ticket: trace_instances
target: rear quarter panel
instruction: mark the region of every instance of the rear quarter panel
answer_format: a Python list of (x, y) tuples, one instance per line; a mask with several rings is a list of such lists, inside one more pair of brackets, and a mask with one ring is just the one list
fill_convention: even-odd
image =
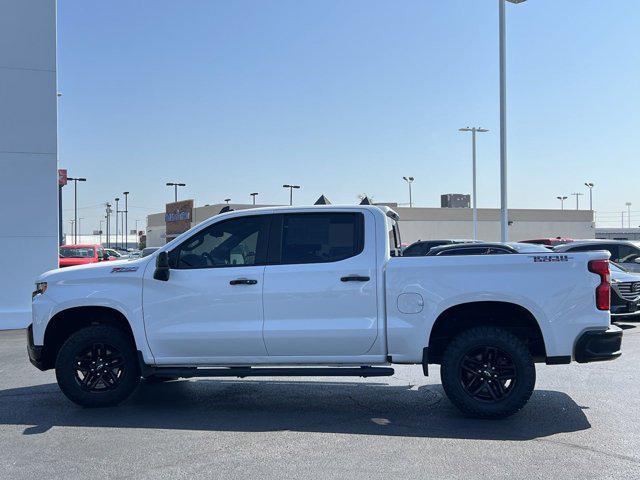
[[(589, 252), (570, 254), (557, 254), (551, 253), (464, 256), (402, 257), (390, 259), (386, 268), (387, 340), (388, 352), (396, 363), (420, 363), (422, 356), (422, 349), (427, 346), (432, 327), (439, 316), (451, 307), (469, 302), (490, 301), (508, 302), (522, 306), (536, 318), (544, 337), (547, 356), (572, 355), (575, 339), (583, 330), (607, 327), (610, 322), (609, 312), (598, 311), (595, 306), (595, 289), (600, 281), (598, 276), (588, 271), (588, 260), (609, 258), (608, 252)], [(398, 307), (399, 296), (404, 293), (420, 294), (423, 304), (420, 311), (415, 313), (403, 313)]]

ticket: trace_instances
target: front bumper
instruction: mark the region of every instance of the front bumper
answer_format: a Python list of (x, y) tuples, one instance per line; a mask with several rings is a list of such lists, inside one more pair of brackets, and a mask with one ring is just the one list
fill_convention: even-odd
[(43, 346), (38, 346), (34, 345), (33, 332), (33, 326), (30, 324), (27, 330), (27, 349), (30, 362), (37, 368), (43, 371), (47, 369), (43, 360)]
[(578, 363), (583, 363), (612, 360), (618, 358), (621, 354), (621, 345), (623, 330), (615, 326), (611, 326), (606, 330), (590, 330), (585, 332), (579, 337), (574, 349), (574, 358)]

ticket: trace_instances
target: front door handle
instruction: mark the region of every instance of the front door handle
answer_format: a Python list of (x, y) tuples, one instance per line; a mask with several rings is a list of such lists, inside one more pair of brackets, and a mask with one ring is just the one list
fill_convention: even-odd
[(366, 282), (370, 280), (369, 276), (350, 275), (348, 276), (341, 277), (341, 281), (344, 282)]
[(253, 285), (257, 284), (257, 280), (240, 278), (241, 279), (236, 279), (229, 281), (230, 285)]

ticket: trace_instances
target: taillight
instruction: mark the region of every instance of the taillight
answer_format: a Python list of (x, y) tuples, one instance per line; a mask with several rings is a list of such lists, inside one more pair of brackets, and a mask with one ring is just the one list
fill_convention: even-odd
[(588, 264), (589, 271), (600, 276), (601, 283), (596, 288), (596, 307), (600, 310), (609, 310), (611, 302), (610, 300), (611, 294), (609, 260), (591, 260)]

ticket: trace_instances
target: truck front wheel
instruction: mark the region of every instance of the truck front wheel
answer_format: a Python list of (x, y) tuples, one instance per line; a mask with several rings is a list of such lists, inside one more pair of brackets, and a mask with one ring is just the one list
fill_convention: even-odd
[(140, 370), (136, 357), (135, 349), (128, 335), (120, 329), (107, 325), (97, 325), (84, 328), (71, 335), (62, 346), (57, 356), (55, 369), (58, 384), (63, 393), (72, 401), (82, 406), (91, 407), (114, 406), (125, 400), (135, 390), (140, 380)]
[(518, 411), (527, 403), (534, 389), (536, 375), (534, 363), (529, 350), (518, 337), (503, 329), (496, 327), (478, 327), (463, 332), (454, 338), (447, 347), (444, 353), (441, 366), (441, 376), (444, 389), (451, 402), (463, 412), (474, 417), (487, 418), (499, 418), (511, 415)]

